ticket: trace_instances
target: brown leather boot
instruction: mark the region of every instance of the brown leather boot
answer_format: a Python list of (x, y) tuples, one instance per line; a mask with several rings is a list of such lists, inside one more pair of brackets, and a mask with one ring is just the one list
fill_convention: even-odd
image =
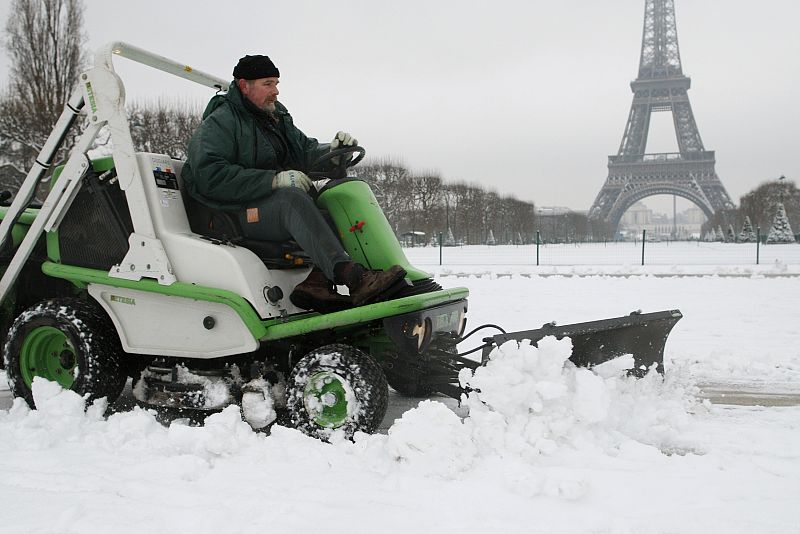
[(342, 295), (337, 292), (334, 285), (325, 277), (321, 270), (314, 268), (309, 275), (303, 282), (296, 286), (290, 297), (291, 302), (296, 306), (304, 309), (317, 311), (321, 313), (329, 313), (343, 310), (352, 307), (352, 298), (346, 295)]
[(359, 264), (350, 262), (341, 269), (341, 279), (349, 290), (353, 306), (359, 306), (387, 299), (408, 284), (405, 280), (406, 272), (402, 267), (396, 265), (385, 271), (377, 270), (368, 270)]

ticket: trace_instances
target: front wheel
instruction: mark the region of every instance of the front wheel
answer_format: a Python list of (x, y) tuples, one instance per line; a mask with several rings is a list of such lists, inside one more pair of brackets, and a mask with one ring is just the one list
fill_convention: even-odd
[(65, 298), (44, 301), (23, 312), (10, 327), (4, 350), (4, 357), (7, 376), (14, 396), (24, 398), (30, 407), (35, 407), (32, 391), (33, 378), (38, 376), (54, 382), (83, 396), (88, 394), (88, 402), (105, 396), (110, 404), (114, 402), (122, 391), (127, 377), (121, 366), (122, 349), (115, 330), (110, 320), (94, 303), (72, 298)]
[(350, 438), (358, 431), (369, 433), (375, 432), (386, 414), (388, 402), (388, 385), (381, 367), (367, 354), (351, 346), (340, 344), (332, 344), (315, 349), (300, 360), (291, 373), (287, 398), (287, 405), (292, 425), (308, 435), (325, 440), (335, 431), (342, 431), (345, 437)]

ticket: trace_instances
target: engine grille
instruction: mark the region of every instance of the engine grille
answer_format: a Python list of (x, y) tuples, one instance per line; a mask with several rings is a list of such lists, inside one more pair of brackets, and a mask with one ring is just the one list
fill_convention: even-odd
[(113, 172), (99, 173), (91, 172), (84, 177), (80, 189), (59, 228), (59, 248), (62, 263), (76, 266), (106, 270), (121, 262), (129, 248), (128, 238), (133, 231), (133, 227), (125, 195), (120, 188)]

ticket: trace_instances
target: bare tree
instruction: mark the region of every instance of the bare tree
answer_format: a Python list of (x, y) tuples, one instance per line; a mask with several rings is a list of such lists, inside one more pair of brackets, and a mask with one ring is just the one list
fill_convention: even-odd
[[(83, 16), (84, 8), (82, 0), (11, 0), (10, 16), (6, 24), (4, 45), (11, 61), (10, 78), (6, 92), (0, 96), (0, 156), (21, 170), (29, 168), (45, 141), (62, 111), (76, 83), (84, 62), (83, 46), (86, 40), (83, 30)], [(65, 157), (72, 143), (69, 136), (59, 156)]]
[(189, 140), (198, 127), (202, 119), (202, 110), (199, 106), (183, 101), (176, 101), (172, 102), (160, 100), (154, 103), (136, 103), (129, 105), (127, 112), (131, 133), (136, 150), (140, 151), (166, 154), (179, 159), (185, 158)]
[(442, 181), (437, 172), (428, 171), (411, 177), (412, 207), (412, 230), (424, 230), (428, 235), (432, 235), (443, 228), (441, 217), (441, 203)]
[(442, 196), (445, 206), (445, 217), (443, 229), (446, 233), (449, 229), (453, 234), (455, 239), (462, 237), (459, 233), (460, 226), (459, 205), (463, 196), (462, 191), (465, 186), (463, 183), (456, 183), (454, 184), (443, 184), (442, 191)]
[(369, 183), (392, 228), (398, 234), (405, 230), (402, 226), (410, 213), (413, 202), (413, 197), (411, 191), (411, 177), (409, 171), (399, 159), (390, 157), (386, 157), (371, 161), (357, 167), (357, 174)]
[(467, 185), (463, 191), (464, 195), (462, 217), (465, 240), (466, 244), (479, 244), (483, 243), (486, 237), (487, 229), (485, 228), (484, 217), (485, 200), (487, 193), (482, 188), (472, 185)]
[(530, 243), (534, 241), (535, 229), (535, 207), (532, 203), (521, 201), (512, 196), (502, 199), (504, 210), (504, 216), (506, 220), (506, 232), (505, 239), (516, 244)]

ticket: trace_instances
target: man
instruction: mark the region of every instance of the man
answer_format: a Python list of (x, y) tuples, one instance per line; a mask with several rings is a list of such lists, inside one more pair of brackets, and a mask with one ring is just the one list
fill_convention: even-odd
[[(287, 110), (278, 100), (279, 71), (266, 55), (248, 55), (240, 59), (233, 71), (234, 79), (227, 94), (215, 96), (208, 104), (201, 125), (190, 140), (187, 160), (183, 168), (183, 178), (190, 196), (209, 207), (232, 212), (238, 218), (244, 237), (251, 239), (273, 241), (295, 240), (317, 266), (305, 281), (296, 287), (290, 298), (296, 306), (326, 312), (377, 301), (404, 282), (406, 271), (397, 265), (386, 271), (371, 271), (352, 261), (308, 194), (312, 182), (305, 172), (317, 158), (335, 148), (356, 145), (357, 141), (347, 132), (338, 132), (331, 144), (322, 144), (304, 134), (295, 126)], [(350, 297), (338, 294), (333, 284), (348, 286)]]

